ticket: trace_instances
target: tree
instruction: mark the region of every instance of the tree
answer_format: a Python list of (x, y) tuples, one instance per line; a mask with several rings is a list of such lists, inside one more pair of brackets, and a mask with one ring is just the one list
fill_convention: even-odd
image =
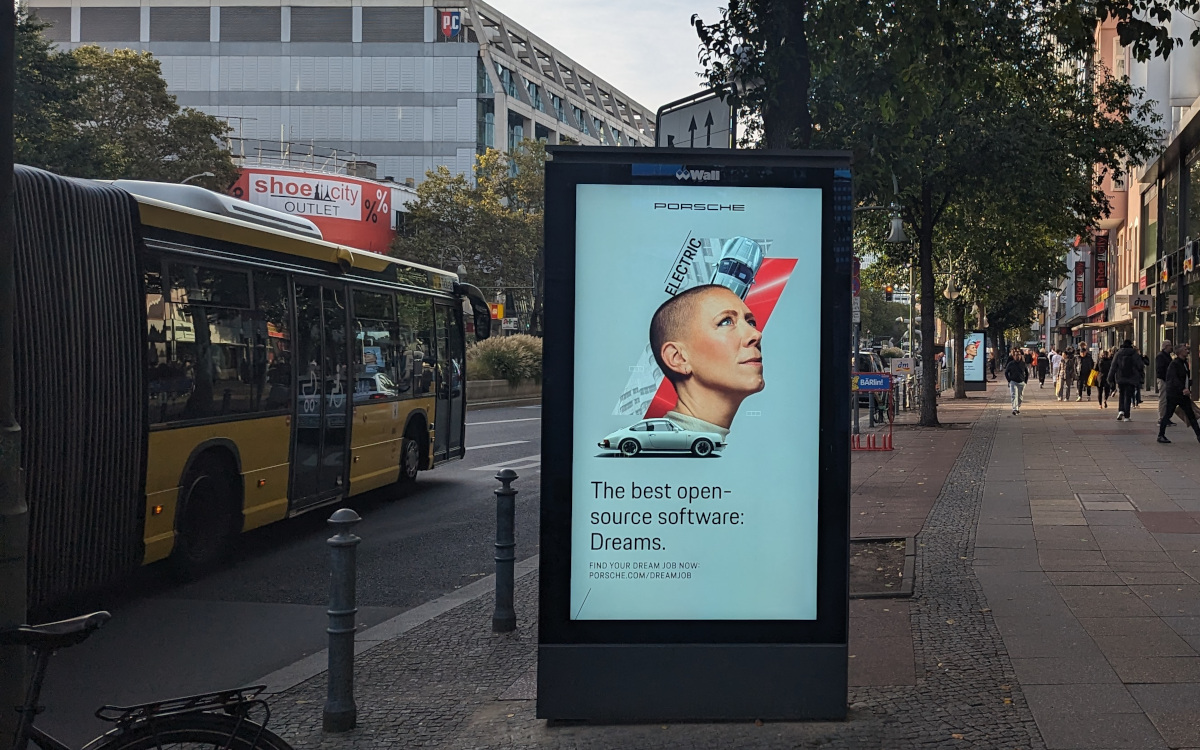
[(443, 165), (429, 172), (417, 190), (417, 199), (409, 204), (404, 229), (392, 244), (393, 255), (441, 267), (452, 267), (462, 262), (467, 268), (470, 282), (487, 290), (518, 290), (527, 292), (533, 303), (529, 332), (538, 333), (541, 329), (543, 289), (542, 268), (544, 249), (543, 233), (545, 148), (540, 142), (525, 140), (512, 154), (490, 149), (476, 157), (472, 180), (463, 174), (453, 174)]
[[(1092, 42), (1091, 32), (1082, 34), (1083, 10), (1064, 20), (1058, 6), (1031, 0), (996, 0), (990, 4), (929, 0), (826, 0), (809, 3), (803, 45), (812, 77), (797, 75), (780, 91), (754, 94), (764, 103), (756, 110), (753, 96), (749, 108), (762, 119), (763, 133), (790, 132), (789, 144), (853, 150), (856, 195), (868, 202), (897, 203), (916, 240), (914, 248), (878, 248), (877, 256), (901, 266), (913, 261), (920, 270), (920, 299), (934, 303), (941, 297), (936, 270), (966, 264), (958, 240), (941, 227), (944, 219), (992, 196), (1038, 214), (1042, 228), (1073, 224), (1072, 235), (1086, 230), (1107, 208), (1096, 181), (1108, 171), (1119, 174), (1124, 163), (1139, 163), (1154, 148), (1154, 131), (1136, 124), (1128, 86), (1110, 79), (1080, 55)], [(764, 89), (783, 80), (772, 68), (782, 51), (769, 49), (759, 28), (779, 4), (771, 0), (733, 1), (717, 27), (699, 27), (712, 83), (730, 88), (739, 80), (758, 80)], [(934, 304), (922, 304), (921, 332), (925, 390), (920, 424), (936, 425), (934, 342)], [(813, 124), (806, 134), (801, 120), (771, 124), (770, 119), (789, 109), (769, 106), (779, 96), (802, 97)], [(1012, 226), (993, 205), (991, 229), (1001, 232)], [(947, 311), (961, 331), (961, 309)], [(893, 175), (899, 180), (900, 195), (892, 195)], [(780, 45), (802, 44), (792, 36)]]
[(79, 78), (84, 90), (80, 100), (89, 118), (80, 128), (107, 144), (116, 161), (114, 176), (135, 179), (176, 182), (205, 171), (215, 176), (196, 179), (194, 183), (222, 190), (236, 180), (237, 169), (223, 145), (223, 139), (229, 131), (228, 125), (219, 119), (190, 108), (180, 109), (174, 96), (168, 93), (160, 64), (150, 53), (119, 49), (110, 53), (97, 46), (88, 45), (78, 48), (72, 53), (79, 65)]
[(112, 168), (111, 155), (94, 133), (80, 131), (79, 124), (87, 119), (87, 112), (81, 101), (84, 89), (79, 73), (78, 61), (69, 53), (56, 51), (43, 33), (47, 25), (29, 13), (24, 6), (17, 7), (15, 96), (14, 107), (15, 161), (19, 163), (42, 168), (56, 173), (80, 176), (100, 176)]
[(159, 62), (149, 54), (120, 49), (110, 53), (96, 46), (83, 46), (71, 52), (57, 51), (43, 33), (47, 26), (23, 8), (18, 8), (16, 42), (17, 68), (14, 125), (17, 162), (76, 177), (108, 179), (124, 178), (176, 182), (206, 171), (215, 175), (193, 181), (215, 189), (224, 189), (235, 179), (237, 170), (222, 142), (229, 129), (221, 120), (192, 109), (180, 109), (174, 96), (168, 93)]

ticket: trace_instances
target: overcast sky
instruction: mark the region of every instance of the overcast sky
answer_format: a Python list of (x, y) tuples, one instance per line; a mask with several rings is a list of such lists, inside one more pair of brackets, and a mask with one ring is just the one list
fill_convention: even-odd
[(699, 42), (689, 20), (694, 12), (709, 24), (719, 18), (719, 8), (726, 6), (725, 0), (557, 0), (551, 4), (544, 0), (487, 0), (490, 4), (521, 25), (652, 111), (668, 102), (697, 92), (703, 87), (697, 55)]

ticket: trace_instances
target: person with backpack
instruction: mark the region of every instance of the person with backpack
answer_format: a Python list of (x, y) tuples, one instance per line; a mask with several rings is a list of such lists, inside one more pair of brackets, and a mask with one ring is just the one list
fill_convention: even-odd
[(1090, 401), (1091, 391), (1089, 380), (1092, 372), (1095, 368), (1095, 362), (1086, 344), (1081, 344), (1079, 352), (1078, 364), (1077, 387), (1077, 396), (1076, 401), (1086, 400)]
[(1097, 366), (1099, 377), (1097, 385), (1098, 403), (1098, 407), (1103, 408), (1107, 408), (1107, 402), (1109, 395), (1113, 393), (1113, 388), (1109, 380), (1109, 376), (1113, 360), (1114, 350), (1101, 350), (1100, 357)]
[(1144, 376), (1144, 363), (1142, 357), (1134, 348), (1132, 340), (1124, 340), (1113, 359), (1109, 373), (1109, 382), (1117, 387), (1119, 398), (1117, 421), (1121, 422), (1128, 421), (1135, 392), (1140, 385)]
[(1035, 368), (1039, 381), (1039, 388), (1044, 388), (1044, 382), (1051, 368), (1050, 362), (1050, 358), (1045, 350), (1040, 350), (1037, 354)]
[(1015, 352), (1003, 371), (1009, 385), (1012, 410), (1014, 416), (1019, 414), (1023, 399), (1023, 391), (1029, 375), (1029, 371), (1020, 352)]

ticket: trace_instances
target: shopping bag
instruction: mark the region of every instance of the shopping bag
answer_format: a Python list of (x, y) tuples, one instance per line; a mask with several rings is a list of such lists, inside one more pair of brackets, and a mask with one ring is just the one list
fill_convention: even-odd
[(1087, 381), (1087, 385), (1090, 387), (1097, 386), (1099, 383), (1100, 378), (1100, 374), (1098, 370), (1092, 370), (1089, 374)]

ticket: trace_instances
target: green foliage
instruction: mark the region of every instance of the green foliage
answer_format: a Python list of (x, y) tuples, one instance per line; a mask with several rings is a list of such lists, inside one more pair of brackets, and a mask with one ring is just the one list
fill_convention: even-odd
[(540, 381), (542, 374), (542, 339), (525, 333), (510, 336), (494, 337), (473, 344), (466, 350), (468, 379), (503, 379), (514, 385), (523, 380), (531, 379)]
[(427, 173), (425, 181), (417, 188), (417, 200), (409, 204), (404, 233), (393, 242), (392, 253), (399, 257), (453, 270), (460, 263), (466, 266), (468, 282), (485, 289), (524, 288), (532, 291), (534, 310), (530, 331), (540, 331), (542, 290), (545, 148), (541, 142), (525, 140), (512, 154), (490, 149), (475, 158), (473, 180), (442, 167)]
[(865, 286), (860, 289), (860, 307), (862, 334), (864, 338), (890, 338), (899, 341), (908, 327), (902, 322), (897, 322), (896, 318), (907, 318), (909, 308), (906, 304), (886, 301), (882, 288)]
[(47, 26), (22, 8), (18, 9), (15, 135), (17, 162), (72, 176), (107, 179), (121, 178), (176, 182), (205, 171), (216, 176), (192, 181), (214, 189), (225, 189), (236, 177), (236, 168), (221, 143), (229, 129), (221, 120), (192, 109), (180, 109), (174, 96), (168, 93), (159, 62), (148, 53), (125, 50), (106, 51), (96, 46), (83, 46), (69, 53), (56, 51), (42, 33)]

